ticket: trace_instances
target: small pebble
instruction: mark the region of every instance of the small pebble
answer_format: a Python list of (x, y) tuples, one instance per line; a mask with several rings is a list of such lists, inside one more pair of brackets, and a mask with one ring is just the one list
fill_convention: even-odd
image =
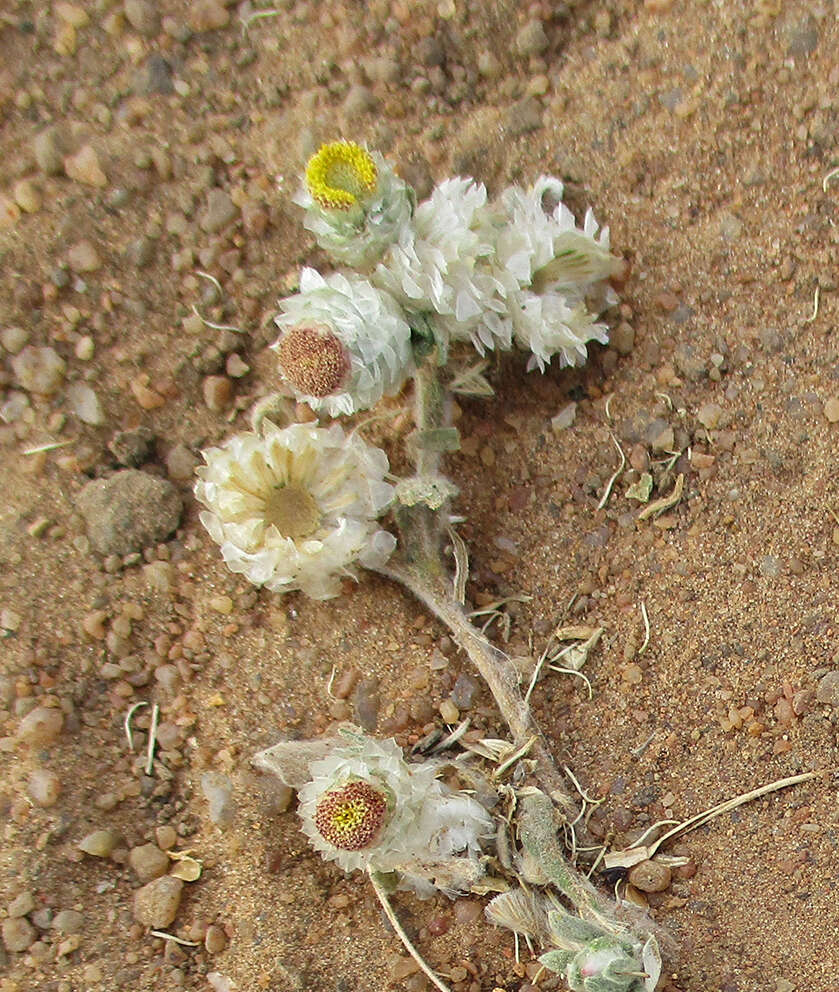
[(42, 347), (27, 345), (12, 360), (12, 368), (18, 382), (23, 389), (36, 394), (51, 395), (59, 390), (63, 384), (66, 368), (65, 362), (51, 346)]
[(125, 17), (134, 30), (147, 37), (153, 37), (160, 31), (160, 18), (156, 5), (144, 0), (125, 0), (124, 7)]
[(201, 787), (209, 806), (209, 816), (212, 822), (222, 829), (228, 828), (235, 820), (236, 807), (232, 797), (233, 787), (228, 777), (220, 773), (214, 772), (208, 772), (201, 776)]
[(576, 418), (577, 404), (572, 402), (562, 408), (555, 416), (551, 418), (551, 427), (554, 433), (570, 428), (574, 423)]
[(209, 954), (215, 954), (219, 953), (225, 949), (227, 945), (227, 937), (223, 928), (217, 925), (210, 925), (207, 930), (204, 940), (204, 945)]
[(116, 832), (106, 829), (99, 829), (88, 834), (77, 845), (82, 852), (96, 858), (109, 858), (120, 842), (120, 836)]
[(229, 406), (233, 397), (233, 388), (230, 379), (225, 376), (207, 376), (203, 382), (203, 393), (205, 404), (211, 411), (219, 413), (224, 412)]
[(635, 341), (635, 331), (634, 327), (624, 320), (610, 333), (609, 344), (622, 356), (627, 356), (633, 352)]
[(137, 890), (134, 902), (134, 919), (143, 926), (155, 929), (165, 929), (173, 922), (177, 914), (184, 884), (182, 880), (167, 875), (152, 881)]
[(18, 326), (11, 326), (0, 331), (0, 343), (9, 354), (16, 355), (26, 346), (29, 340), (29, 333), (25, 328)]
[(0, 229), (10, 229), (17, 223), (21, 215), (20, 207), (10, 198), (4, 195), (0, 194)]
[(170, 861), (167, 855), (154, 844), (147, 844), (131, 848), (128, 859), (130, 866), (134, 871), (139, 881), (144, 884), (149, 882), (166, 874), (169, 868)]
[(456, 723), (459, 719), (460, 714), (458, 708), (451, 699), (447, 698), (440, 703), (439, 709), (442, 717), (445, 723), (452, 724)]
[(839, 671), (832, 671), (823, 676), (819, 682), (816, 695), (818, 702), (833, 706), (839, 705)]
[(189, 25), (192, 30), (199, 32), (219, 29), (226, 26), (230, 19), (230, 14), (223, 4), (217, 0), (196, 0), (189, 5)]
[(7, 951), (14, 952), (24, 952), (35, 942), (38, 933), (28, 920), (24, 918), (8, 918), (2, 922), (2, 940)]
[(74, 155), (69, 156), (64, 159), (64, 170), (69, 178), (86, 185), (101, 188), (107, 185), (107, 177), (101, 165), (95, 149), (90, 145), (85, 145)]
[(629, 883), (641, 891), (649, 893), (664, 891), (670, 885), (672, 876), (671, 868), (652, 860), (642, 862), (630, 869), (628, 876)]
[(53, 743), (58, 737), (64, 725), (64, 716), (61, 710), (57, 708), (38, 706), (29, 712), (22, 720), (18, 730), (18, 738), (26, 743), (38, 746), (45, 746)]
[(55, 773), (46, 769), (35, 769), (30, 775), (27, 789), (29, 797), (35, 805), (41, 808), (49, 808), (55, 805), (60, 795), (61, 789), (61, 781)]
[(8, 916), (12, 918), (20, 918), (26, 916), (35, 909), (35, 901), (31, 891), (24, 891), (15, 897), (9, 904), (7, 908)]
[(228, 194), (223, 190), (215, 188), (211, 190), (208, 196), (206, 208), (200, 219), (200, 227), (206, 233), (216, 233), (224, 228), (239, 216), (239, 209)]
[(832, 397), (825, 402), (823, 410), (825, 417), (829, 423), (834, 423), (839, 422), (839, 398)]
[(37, 185), (30, 179), (21, 179), (15, 185), (13, 191), (14, 198), (16, 203), (20, 209), (27, 213), (35, 213), (42, 207), (42, 198), (41, 193)]
[(517, 33), (515, 42), (517, 51), (523, 56), (533, 56), (543, 54), (549, 47), (549, 40), (541, 20), (533, 19), (524, 25)]
[(161, 826), (156, 829), (155, 835), (158, 847), (163, 851), (167, 851), (173, 848), (177, 841), (177, 833), (174, 828), (167, 824)]
[(70, 909), (58, 911), (52, 921), (52, 929), (64, 934), (77, 934), (82, 931), (84, 923), (83, 913)]
[(39, 169), (46, 175), (52, 176), (64, 174), (64, 157), (66, 149), (63, 136), (56, 127), (49, 127), (36, 136), (33, 143), (34, 156)]
[(723, 414), (723, 410), (718, 404), (712, 403), (705, 403), (699, 410), (697, 414), (697, 419), (706, 429), (711, 430), (715, 429), (719, 426), (721, 418)]
[(97, 395), (91, 387), (82, 382), (75, 382), (68, 387), (66, 394), (69, 407), (79, 420), (86, 424), (93, 426), (102, 425), (105, 421), (104, 413)]
[(108, 448), (120, 465), (134, 468), (138, 467), (153, 457), (154, 451), (155, 435), (148, 427), (139, 427), (133, 430), (116, 432), (108, 443)]

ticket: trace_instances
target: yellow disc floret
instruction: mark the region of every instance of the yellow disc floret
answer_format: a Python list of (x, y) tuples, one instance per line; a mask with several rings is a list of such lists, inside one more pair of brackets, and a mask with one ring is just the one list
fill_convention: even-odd
[(309, 193), (322, 209), (346, 211), (359, 205), (376, 190), (378, 174), (376, 165), (369, 153), (357, 143), (346, 141), (338, 141), (323, 145), (309, 161), (306, 169), (305, 182)]
[(314, 819), (317, 830), (326, 841), (342, 851), (353, 851), (364, 849), (374, 843), (387, 817), (388, 807), (388, 796), (365, 781), (355, 780), (341, 787), (324, 792), (317, 804)]

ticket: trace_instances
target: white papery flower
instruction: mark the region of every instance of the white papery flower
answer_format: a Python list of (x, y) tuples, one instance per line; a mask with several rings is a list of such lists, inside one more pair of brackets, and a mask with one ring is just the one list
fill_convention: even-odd
[[(509, 288), (511, 279), (515, 279), (521, 289), (532, 287), (538, 292), (546, 288), (571, 290), (578, 294), (595, 283), (609, 278), (619, 270), (621, 262), (610, 254), (609, 228), (601, 230), (591, 210), (587, 210), (582, 229), (578, 228), (573, 214), (562, 201), (563, 184), (553, 177), (541, 176), (528, 191), (514, 185), (503, 191), (495, 208), (495, 222), (498, 227), (495, 262), (499, 275)], [(556, 202), (551, 210), (549, 199)]]
[(246, 576), (253, 583), (281, 593), (299, 589), (317, 600), (338, 595), (342, 577), (354, 577), (353, 564), (374, 568), (382, 566), (397, 545), (394, 536), (379, 528), (376, 517), (385, 511), (393, 498), (393, 487), (383, 481), (389, 465), (385, 453), (354, 435), (346, 436), (338, 424), (326, 429), (298, 423), (282, 430), (265, 421), (264, 437), (250, 432), (234, 436), (222, 446), (203, 451), (207, 466), (199, 467), (195, 495), (207, 508), (199, 517), (232, 571)]
[(306, 401), (315, 410), (332, 416), (347, 415), (374, 406), (383, 396), (397, 394), (413, 367), (409, 327), (398, 304), (392, 297), (363, 278), (335, 273), (325, 278), (314, 269), (304, 268), (301, 273), (300, 292), (281, 301), (282, 312), (275, 320), (283, 333), (274, 345), (281, 373), (294, 389), (298, 398)]
[(471, 340), (479, 350), (510, 347), (511, 329), (504, 307), (504, 287), (490, 263), (495, 247), (495, 235), (485, 187), (474, 180), (460, 177), (444, 181), (436, 187), (429, 198), (417, 207), (412, 225), (405, 227), (373, 274), (373, 280), (394, 295), (406, 308), (434, 314), (436, 324), (455, 340)]
[(372, 267), (410, 221), (414, 204), (413, 192), (379, 153), (371, 152), (354, 142), (336, 141), (322, 146), (307, 164), (304, 187), (292, 200), (305, 209), (304, 226), (314, 234), (319, 245), (337, 260), (351, 267), (362, 270)]
[[(482, 839), (493, 834), (492, 820), (480, 804), (463, 793), (453, 792), (436, 779), (441, 767), (437, 761), (408, 765), (394, 740), (378, 741), (356, 731), (344, 731), (344, 740), (331, 748), (327, 756), (310, 763), (310, 780), (299, 789), (299, 813), (304, 834), (325, 859), (337, 862), (347, 873), (356, 869), (380, 872), (399, 871), (408, 885), (422, 894), (428, 894), (437, 869), (448, 879), (459, 877), (452, 864), (467, 864), (472, 874), (479, 874), (475, 861)], [(274, 757), (274, 768), (277, 763), (279, 745), (263, 753)], [(463, 858), (454, 857), (460, 852), (466, 852)]]
[(515, 343), (519, 347), (532, 353), (527, 365), (528, 371), (538, 367), (542, 372), (554, 356), (559, 354), (560, 366), (581, 366), (587, 359), (587, 343), (593, 340), (603, 344), (608, 343), (608, 326), (597, 321), (581, 299), (575, 300), (560, 292), (535, 293), (529, 290), (510, 292), (508, 303), (513, 323)]

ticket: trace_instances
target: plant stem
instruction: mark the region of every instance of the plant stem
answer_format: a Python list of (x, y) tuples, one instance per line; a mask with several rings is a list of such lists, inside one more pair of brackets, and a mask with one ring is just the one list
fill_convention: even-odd
[(448, 628), (457, 644), (467, 654), (490, 689), (512, 736), (514, 746), (519, 747), (536, 736), (528, 755), (537, 761), (536, 776), (542, 788), (567, 811), (576, 815), (577, 806), (555, 765), (546, 746), (541, 732), (519, 690), (517, 673), (508, 657), (488, 641), (485, 635), (472, 625), (461, 606), (454, 599), (453, 592), (447, 592), (443, 581), (430, 580), (416, 568), (398, 561), (392, 560), (377, 570), (383, 575), (403, 585), (435, 616)]
[(451, 992), (450, 988), (438, 977), (424, 960), (412, 943), (397, 917), (390, 903), (387, 893), (374, 872), (369, 872), (369, 877), (374, 890), (391, 925), (409, 953), (432, 983), (442, 992)]

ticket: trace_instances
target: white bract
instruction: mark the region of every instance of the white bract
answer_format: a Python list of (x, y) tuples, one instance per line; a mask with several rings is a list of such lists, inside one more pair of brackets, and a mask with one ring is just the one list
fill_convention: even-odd
[(383, 396), (396, 394), (413, 368), (409, 326), (399, 306), (391, 296), (362, 277), (335, 273), (325, 278), (312, 268), (304, 268), (301, 273), (300, 292), (281, 301), (282, 312), (275, 320), (282, 334), (273, 346), (282, 373), (300, 399), (304, 400), (315, 410), (332, 416), (347, 415), (374, 406)]
[(471, 340), (478, 350), (510, 347), (511, 327), (506, 317), (503, 297), (504, 287), (490, 263), (495, 249), (495, 235), (485, 187), (472, 179), (454, 178), (440, 183), (428, 199), (417, 207), (412, 225), (403, 229), (397, 242), (392, 245), (373, 275), (374, 281), (389, 291), (408, 309), (432, 314), (437, 327), (454, 340)]
[(299, 423), (282, 430), (265, 421), (262, 436), (251, 432), (235, 435), (222, 446), (203, 451), (206, 465), (197, 469), (196, 498), (208, 508), (199, 517), (232, 571), (245, 575), (253, 583), (281, 593), (299, 589), (317, 600), (338, 595), (342, 578), (355, 576), (352, 566), (381, 567), (396, 547), (395, 537), (378, 527), (376, 517), (385, 511), (393, 498), (393, 487), (383, 481), (389, 465), (385, 453), (354, 435), (346, 436), (338, 425), (325, 429)]

